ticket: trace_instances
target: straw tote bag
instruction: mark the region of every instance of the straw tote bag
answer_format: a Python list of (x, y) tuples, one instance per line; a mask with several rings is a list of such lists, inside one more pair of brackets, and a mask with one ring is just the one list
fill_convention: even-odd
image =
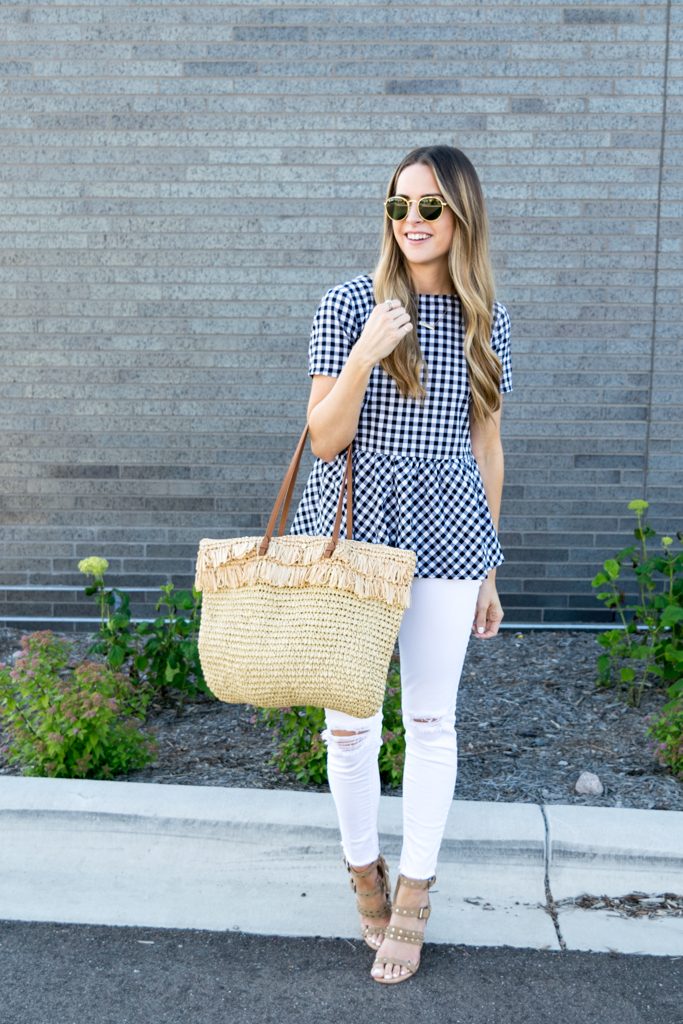
[[(410, 604), (410, 590), (416, 564), (416, 552), (352, 539), (352, 445), (348, 446), (332, 537), (284, 534), (288, 510), (308, 432), (307, 423), (278, 493), (264, 536), (200, 540), (196, 566), (195, 587), (202, 592), (198, 646), (200, 661), (207, 685), (220, 701), (267, 707), (316, 706), (338, 710), (363, 719), (376, 713), (382, 706), (388, 671), (404, 611)], [(347, 477), (347, 538), (339, 537)], [(283, 499), (284, 503), (277, 536), (272, 536)]]

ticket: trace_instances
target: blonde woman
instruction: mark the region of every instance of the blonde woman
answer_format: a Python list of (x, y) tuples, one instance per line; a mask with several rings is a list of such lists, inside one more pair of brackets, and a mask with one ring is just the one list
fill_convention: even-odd
[[(511, 391), (510, 320), (505, 306), (496, 301), (488, 245), (488, 221), (481, 186), (473, 165), (461, 150), (440, 144), (411, 150), (393, 171), (386, 195), (381, 253), (372, 277), (364, 273), (326, 291), (315, 315), (310, 338), (309, 375), (313, 378), (308, 409), (309, 434), (315, 461), (291, 525), (291, 533), (331, 536), (347, 447), (352, 443), (354, 539), (412, 549), (418, 554), (409, 607), (404, 613), (399, 634), (402, 710), (406, 747), (402, 792), (403, 842), (392, 905), (388, 869), (379, 847), (378, 822), (380, 787), (378, 754), (382, 741), (382, 713), (365, 720), (326, 709), (327, 774), (338, 817), (344, 858), (357, 899), (364, 939), (377, 953), (370, 975), (380, 983), (397, 983), (413, 975), (418, 967), (438, 856), (457, 774), (456, 697), (469, 636), (485, 640), (497, 634), (503, 615), (496, 588), (496, 569), (504, 560), (497, 532), (504, 468), (500, 429), (503, 393)], [(346, 530), (345, 509), (340, 534)]]

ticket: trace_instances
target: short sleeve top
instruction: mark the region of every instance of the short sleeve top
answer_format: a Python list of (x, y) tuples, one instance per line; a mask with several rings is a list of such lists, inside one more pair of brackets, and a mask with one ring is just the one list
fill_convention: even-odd
[[(361, 407), (357, 432), (352, 443), (353, 493), (353, 538), (414, 550), (417, 556), (415, 576), (478, 579), (505, 560), (493, 522), (478, 466), (472, 452), (469, 423), (470, 390), (463, 343), (465, 330), (458, 295), (418, 295), (418, 339), (429, 371), (426, 383), (427, 397), (423, 402), (402, 396), (390, 375), (378, 363), (373, 367)], [(364, 274), (329, 289), (323, 296), (312, 322), (308, 359), (308, 374), (339, 375), (375, 304), (372, 279)], [(316, 457), (290, 528), (292, 533), (331, 536), (347, 451), (343, 450), (329, 463)], [(509, 313), (504, 305), (495, 301), (490, 344), (501, 360), (500, 393), (512, 392)], [(346, 503), (344, 499), (340, 536), (346, 532)], [(420, 381), (425, 385), (424, 367)], [(435, 324), (432, 331), (423, 324)]]

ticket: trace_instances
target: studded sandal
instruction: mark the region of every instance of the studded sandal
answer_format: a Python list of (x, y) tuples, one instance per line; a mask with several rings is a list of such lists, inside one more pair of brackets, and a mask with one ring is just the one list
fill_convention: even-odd
[[(411, 879), (399, 873), (396, 885), (392, 910), (392, 914), (424, 920), (429, 918), (431, 911), (429, 899), (429, 890), (436, 881), (436, 874), (425, 880)], [(387, 965), (398, 965), (406, 968), (407, 973), (391, 977), (377, 976), (373, 973), (371, 977), (377, 982), (385, 984), (391, 984), (403, 981), (414, 975), (418, 969), (420, 962), (420, 958), (410, 959), (378, 954), (373, 962), (373, 972), (376, 967), (382, 967), (385, 971)], [(412, 888), (424, 889), (427, 894), (427, 904), (420, 907), (403, 907), (396, 903), (400, 885)], [(420, 946), (424, 943), (424, 935), (422, 931), (399, 927), (390, 924), (385, 930), (386, 939), (396, 940)]]
[[(356, 895), (357, 909), (362, 916), (372, 918), (380, 918), (390, 916), (391, 909), (389, 871), (384, 857), (380, 855), (377, 860), (364, 869), (359, 871), (351, 866), (344, 856), (344, 861), (350, 876), (350, 885)], [(379, 948), (384, 938), (386, 926), (364, 924), (362, 928), (362, 936), (365, 942), (375, 951)], [(376, 871), (377, 875), (375, 887), (367, 892), (359, 892), (356, 885), (356, 879), (365, 877)], [(384, 906), (379, 909), (367, 908), (367, 901), (376, 902), (377, 893), (384, 894)]]

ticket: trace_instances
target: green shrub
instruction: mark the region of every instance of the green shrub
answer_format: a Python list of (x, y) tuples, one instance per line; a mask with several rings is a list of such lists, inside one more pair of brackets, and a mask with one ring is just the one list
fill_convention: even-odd
[(5, 736), (4, 749), (10, 763), (19, 765), (24, 775), (72, 778), (108, 778), (140, 768), (153, 759), (157, 747), (154, 741), (139, 730), (152, 694), (149, 688), (132, 683), (128, 676), (96, 662), (84, 661), (71, 670), (67, 668), (71, 645), (46, 630), (23, 636), (21, 642), (22, 653), (12, 668), (0, 663), (0, 720)]
[(157, 612), (165, 605), (169, 612), (149, 622), (132, 623), (129, 596), (116, 588), (106, 589), (103, 577), (109, 565), (106, 558), (92, 556), (78, 562), (80, 572), (93, 577), (93, 582), (85, 587), (85, 595), (95, 598), (100, 610), (99, 636), (87, 653), (102, 655), (113, 670), (125, 668), (134, 683), (139, 683), (143, 676), (153, 687), (162, 702), (172, 700), (180, 713), (185, 699), (199, 694), (212, 695), (204, 679), (198, 652), (198, 638), (201, 604), (201, 591), (175, 591), (173, 582), (161, 586), (162, 595), (154, 606)]
[[(279, 771), (292, 776), (304, 784), (321, 784), (327, 782), (326, 759), (326, 747), (321, 735), (325, 726), (323, 709), (306, 706), (277, 709), (256, 709), (252, 721), (263, 723), (274, 732), (278, 748), (270, 763), (275, 765)], [(383, 741), (379, 756), (380, 780), (391, 787), (399, 786), (402, 778), (405, 747), (400, 701), (400, 673), (396, 661), (392, 659), (383, 705)]]
[(669, 688), (668, 692), (672, 699), (663, 706), (659, 717), (650, 716), (650, 723), (646, 732), (655, 739), (651, 748), (654, 756), (661, 765), (670, 769), (674, 775), (683, 779), (683, 678)]
[(277, 742), (277, 750), (269, 763), (276, 766), (279, 771), (292, 776), (304, 784), (319, 784), (327, 781), (325, 746), (320, 734), (324, 727), (324, 710), (309, 706), (295, 707), (256, 709), (252, 722), (260, 721), (273, 731)]
[[(652, 739), (651, 750), (656, 759), (676, 775), (683, 774), (683, 551), (673, 551), (674, 537), (662, 536), (660, 550), (651, 554), (646, 543), (658, 534), (642, 519), (650, 504), (642, 500), (633, 500), (627, 507), (635, 513), (637, 524), (633, 533), (638, 544), (628, 546), (603, 564), (603, 570), (594, 577), (592, 587), (608, 587), (597, 594), (597, 598), (618, 612), (623, 628), (605, 631), (597, 639), (606, 652), (597, 658), (597, 685), (627, 688), (627, 703), (639, 706), (644, 688), (648, 685), (665, 686), (670, 699), (662, 708), (659, 717), (649, 716), (647, 732)], [(628, 605), (623, 587), (627, 585), (621, 575), (627, 562), (633, 571), (640, 601)], [(675, 535), (679, 542), (683, 539), (683, 532), (679, 531)]]
[[(660, 551), (648, 552), (647, 541), (658, 534), (642, 520), (649, 502), (634, 499), (627, 507), (636, 514), (637, 523), (634, 533), (637, 544), (628, 546), (606, 561), (592, 581), (592, 586), (605, 588), (595, 595), (608, 607), (617, 611), (623, 628), (604, 631), (597, 639), (606, 652), (597, 659), (598, 686), (627, 687), (627, 702), (635, 706), (639, 705), (644, 687), (649, 683), (666, 687), (675, 684), (683, 674), (683, 550), (673, 551), (674, 537), (662, 536)], [(627, 603), (623, 573), (628, 564), (632, 569), (640, 598), (634, 603)], [(679, 530), (676, 535), (679, 542), (683, 539), (683, 533)]]

